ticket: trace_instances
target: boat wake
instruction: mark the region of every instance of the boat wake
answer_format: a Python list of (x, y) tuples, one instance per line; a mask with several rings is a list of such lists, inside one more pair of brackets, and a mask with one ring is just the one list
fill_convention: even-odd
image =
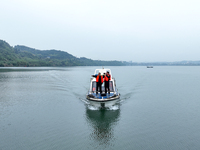
[(79, 100), (80, 100), (86, 104), (89, 104), (89, 101), (86, 99), (79, 98)]
[(101, 109), (108, 110), (116, 110), (120, 109), (120, 105), (116, 105), (118, 104), (108, 107), (96, 107), (92, 105), (88, 104), (87, 107), (89, 110), (103, 110)]
[(116, 102), (116, 104), (112, 106), (108, 107), (96, 107), (90, 104), (90, 101), (86, 99), (80, 98), (78, 99), (80, 100), (84, 103), (89, 110), (99, 110), (103, 109), (108, 110), (118, 110), (119, 109), (121, 104), (125, 101), (131, 97), (123, 97), (125, 98), (121, 98), (117, 101), (119, 102)]
[(103, 109), (108, 110), (118, 110), (120, 107), (121, 100), (114, 105), (109, 107), (96, 107), (90, 104), (88, 100), (86, 99), (79, 98), (81, 101), (85, 103), (86, 107), (90, 110), (99, 110)]

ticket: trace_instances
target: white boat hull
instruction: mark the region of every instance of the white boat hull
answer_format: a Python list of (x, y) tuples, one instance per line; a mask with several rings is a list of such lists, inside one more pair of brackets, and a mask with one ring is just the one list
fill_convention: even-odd
[[(88, 100), (90, 104), (96, 107), (109, 107), (114, 105), (118, 102), (120, 98), (120, 94), (119, 94), (117, 89), (116, 86), (116, 82), (114, 78), (112, 77), (111, 70), (109, 69), (96, 69), (94, 75), (92, 75), (92, 77), (90, 81), (90, 88), (87, 95), (86, 94), (86, 99)], [(109, 85), (109, 92), (107, 93), (105, 88), (105, 84), (104, 81), (101, 85), (101, 91), (99, 91), (97, 86), (96, 79), (97, 74), (99, 74), (99, 73), (103, 76), (104, 76), (106, 72), (110, 72), (111, 79), (110, 79), (108, 83)]]
[(96, 107), (110, 107), (114, 105), (118, 102), (120, 98), (120, 94), (118, 95), (106, 98), (104, 97), (99, 98), (93, 97), (95, 98), (90, 97), (87, 95), (86, 97), (88, 100), (91, 106), (92, 105)]
[(116, 104), (119, 100), (119, 98), (111, 101), (93, 101), (89, 100), (90, 105), (97, 107), (110, 107)]

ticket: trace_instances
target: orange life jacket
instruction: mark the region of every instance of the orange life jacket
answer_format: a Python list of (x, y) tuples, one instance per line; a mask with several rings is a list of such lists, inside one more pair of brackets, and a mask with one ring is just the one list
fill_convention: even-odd
[[(108, 78), (105, 74), (104, 81), (108, 81), (111, 80), (111, 77)], [(109, 74), (109, 76), (110, 76), (110, 75)]]
[[(99, 74), (96, 79), (96, 82), (99, 82)], [(103, 76), (101, 76), (101, 83), (103, 83)]]

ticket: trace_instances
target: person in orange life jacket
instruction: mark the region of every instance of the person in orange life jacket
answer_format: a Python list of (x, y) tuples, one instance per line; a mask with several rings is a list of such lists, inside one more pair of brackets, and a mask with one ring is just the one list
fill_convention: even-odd
[(107, 93), (107, 88), (108, 90), (109, 95), (110, 93), (109, 82), (111, 79), (111, 77), (108, 71), (107, 72), (105, 76), (104, 75), (105, 88), (105, 93)]
[(100, 73), (96, 76), (97, 75), (93, 75), (91, 76), (96, 78), (96, 94), (98, 94), (98, 88), (100, 91), (100, 95), (102, 92), (102, 87), (101, 86), (103, 82), (103, 75), (102, 77)]

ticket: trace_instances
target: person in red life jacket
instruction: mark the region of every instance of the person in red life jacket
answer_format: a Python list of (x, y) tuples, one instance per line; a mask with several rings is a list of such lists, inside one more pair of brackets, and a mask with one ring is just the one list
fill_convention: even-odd
[(101, 86), (103, 82), (103, 75), (102, 77), (100, 72), (97, 76), (95, 75), (91, 75), (96, 78), (96, 94), (98, 94), (98, 90), (100, 90), (100, 95), (102, 92), (102, 86)]
[(105, 93), (107, 93), (107, 88), (108, 90), (109, 95), (110, 93), (109, 82), (111, 79), (111, 77), (108, 71), (107, 71), (106, 75), (104, 77), (105, 89)]

